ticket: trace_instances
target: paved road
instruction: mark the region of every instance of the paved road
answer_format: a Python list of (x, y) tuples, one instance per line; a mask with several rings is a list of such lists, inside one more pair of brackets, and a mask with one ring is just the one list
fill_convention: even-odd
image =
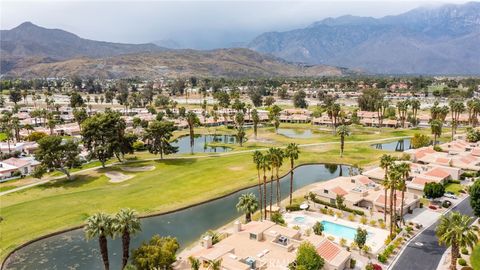
[[(438, 240), (435, 235), (435, 231), (438, 221), (426, 229), (409, 243), (391, 269), (398, 270), (435, 270), (440, 262), (443, 254), (447, 248), (438, 244)], [(470, 205), (470, 199), (469, 196), (452, 209), (468, 215), (473, 216), (473, 211)], [(419, 246), (415, 243), (420, 243), (424, 246)]]
[[(253, 149), (236, 151), (226, 152), (207, 155), (181, 156), (166, 157), (163, 159), (182, 159), (199, 158), (203, 158), (223, 156), (227, 156), (245, 153), (253, 152), (257, 150), (266, 150), (269, 148), (256, 148), (258, 149)], [(59, 175), (61, 176), (47, 178), (47, 179), (22, 186), (9, 190), (2, 192), (0, 192), (0, 196), (6, 195), (12, 193), (29, 188), (50, 182), (50, 181), (65, 178), (65, 175)], [(386, 141), (403, 139), (410, 138), (410, 136), (404, 136), (400, 137), (393, 137), (381, 139), (377, 139), (362, 141), (348, 141), (344, 144), (369, 143), (378, 143)], [(150, 158), (132, 161), (126, 161), (123, 163), (117, 162), (105, 165), (109, 167), (121, 164), (131, 163), (144, 161), (159, 160), (158, 156), (153, 158)], [(300, 144), (299, 147), (321, 146), (325, 145), (340, 144), (340, 142), (336, 141), (334, 142), (327, 142), (304, 144)], [(100, 166), (90, 168), (70, 173), (72, 176), (74, 175), (101, 168)], [(282, 146), (279, 148), (284, 148), (287, 146)]]

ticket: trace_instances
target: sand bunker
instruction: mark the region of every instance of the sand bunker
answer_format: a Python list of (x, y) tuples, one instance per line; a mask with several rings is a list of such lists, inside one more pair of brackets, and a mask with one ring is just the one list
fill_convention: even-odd
[(240, 171), (244, 169), (244, 167), (242, 166), (231, 166), (233, 167), (228, 167), (229, 170), (234, 171)]
[(110, 171), (112, 172), (106, 172), (105, 175), (109, 178), (110, 178), (109, 182), (114, 183), (118, 183), (123, 182), (133, 177), (132, 175), (126, 175), (122, 173), (114, 171)]
[(120, 168), (124, 171), (131, 172), (140, 172), (151, 171), (155, 169), (155, 166), (139, 166), (137, 167), (122, 167)]

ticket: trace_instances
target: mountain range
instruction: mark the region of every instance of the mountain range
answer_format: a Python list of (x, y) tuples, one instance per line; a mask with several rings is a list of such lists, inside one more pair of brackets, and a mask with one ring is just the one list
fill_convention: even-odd
[(110, 79), (114, 78), (137, 77), (149, 79), (157, 78), (161, 76), (174, 77), (199, 76), (207, 77), (211, 76), (232, 77), (311, 76), (339, 76), (353, 73), (348, 69), (319, 65), (308, 65), (292, 63), (270, 55), (266, 55), (247, 49), (221, 49), (208, 51), (167, 49), (154, 44), (126, 44), (97, 41), (80, 38), (74, 34), (58, 29), (48, 29), (26, 22), (10, 30), (1, 30), (1, 72), (2, 76), (29, 78), (38, 77), (68, 77), (74, 75)]
[(65, 77), (73, 75), (113, 78), (136, 76), (150, 78), (161, 76), (223, 76), (227, 77), (312, 76), (347, 75), (362, 73), (377, 74), (417, 74), (480, 75), (480, 2), (471, 2), (461, 5), (445, 5), (434, 8), (421, 7), (399, 15), (378, 18), (349, 16), (323, 19), (305, 28), (282, 32), (269, 32), (260, 35), (248, 43), (239, 42), (235, 46), (246, 48), (219, 49), (207, 51), (180, 49), (181, 45), (172, 40), (160, 40), (152, 43), (138, 44), (115, 43), (85, 39), (64, 30), (43, 28), (30, 22), (25, 22), (10, 30), (0, 30), (0, 76), (41, 77)]
[(421, 7), (396, 16), (388, 16), (378, 19), (369, 17), (345, 16), (334, 18), (329, 18), (316, 22), (305, 28), (282, 32), (269, 32), (260, 35), (250, 42), (247, 47), (259, 52), (271, 54), (290, 61), (301, 62), (312, 64), (322, 64), (352, 68), (362, 68), (371, 73), (394, 74), (480, 74), (480, 2), (471, 2), (461, 5), (449, 4), (434, 8)]

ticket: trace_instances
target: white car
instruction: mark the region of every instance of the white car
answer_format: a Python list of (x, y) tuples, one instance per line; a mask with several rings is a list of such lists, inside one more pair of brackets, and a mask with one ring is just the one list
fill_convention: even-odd
[(457, 199), (457, 197), (453, 194), (449, 193), (445, 193), (444, 196), (444, 197), (452, 199)]

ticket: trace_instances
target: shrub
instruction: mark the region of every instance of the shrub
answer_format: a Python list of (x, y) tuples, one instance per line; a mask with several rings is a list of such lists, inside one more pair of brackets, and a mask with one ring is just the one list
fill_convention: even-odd
[(462, 258), (459, 258), (458, 261), (457, 261), (460, 266), (466, 266), (467, 264), (466, 260)]
[(334, 216), (335, 213), (334, 212), (332, 209), (328, 209), (327, 211), (328, 215), (333, 216)]
[(447, 201), (443, 201), (442, 203), (442, 207), (445, 208), (449, 208), (451, 206), (451, 202), (446, 200)]
[(436, 145), (432, 148), (437, 152), (442, 152), (443, 151), (441, 147), (438, 145)]
[(413, 230), (414, 229), (410, 226), (407, 226), (405, 229), (408, 234), (410, 234)]
[(358, 244), (356, 242), (352, 242), (350, 245), (350, 247), (353, 251), (354, 250), (358, 249)]
[(281, 214), (277, 212), (275, 212), (271, 214), (271, 221), (277, 224), (281, 225), (285, 225), (286, 223)]
[(365, 225), (367, 223), (368, 219), (366, 217), (362, 216), (360, 220), (361, 223)]
[(468, 255), (469, 253), (467, 248), (463, 247), (461, 249), (461, 253), (465, 255)]
[[(320, 199), (316, 198), (316, 197), (313, 193), (309, 195), (309, 199), (316, 203), (324, 205), (329, 207), (336, 208), (338, 208), (337, 207), (336, 203), (332, 203), (324, 201)], [(348, 212), (353, 213), (357, 215), (361, 215), (362, 216), (366, 214), (363, 211), (355, 209), (351, 209), (347, 207), (345, 207), (341, 210)]]
[(301, 204), (291, 204), (293, 205), (289, 205), (285, 207), (286, 210), (291, 212), (295, 211), (299, 211), (301, 210), (300, 205)]
[(296, 225), (292, 227), (294, 230), (300, 230), (300, 226)]
[(418, 133), (415, 133), (412, 139), (411, 140), (411, 144), (414, 149), (424, 147), (430, 145), (430, 137), (426, 135)]
[(341, 238), (339, 242), (339, 243), (342, 247), (346, 246), (347, 242), (347, 240), (343, 238)]
[(355, 268), (356, 264), (356, 260), (352, 258), (350, 261), (350, 268), (353, 269)]
[(324, 227), (323, 223), (317, 221), (312, 228), (315, 234), (318, 235), (322, 235), (323, 229), (324, 231)]
[(136, 151), (141, 151), (146, 150), (145, 144), (141, 141), (135, 141), (132, 145), (133, 149)]
[(329, 239), (331, 241), (335, 241), (335, 237), (331, 236), (328, 236), (327, 239)]
[(384, 265), (387, 261), (387, 258), (384, 254), (380, 253), (382, 254), (379, 254), (377, 258), (379, 262), (384, 263)]
[(337, 213), (336, 211), (336, 216), (339, 218), (343, 218), (343, 212), (339, 211)]
[(372, 227), (376, 227), (377, 223), (376, 221), (372, 219), (371, 221), (370, 219), (370, 224)]
[(355, 214), (351, 213), (350, 215), (349, 213), (348, 220), (353, 222), (354, 220), (355, 222)]
[(322, 214), (327, 214), (328, 210), (329, 209), (323, 208), (321, 208), (320, 211)]
[(461, 181), (459, 180), (449, 180), (448, 183), (459, 184), (461, 184)]

